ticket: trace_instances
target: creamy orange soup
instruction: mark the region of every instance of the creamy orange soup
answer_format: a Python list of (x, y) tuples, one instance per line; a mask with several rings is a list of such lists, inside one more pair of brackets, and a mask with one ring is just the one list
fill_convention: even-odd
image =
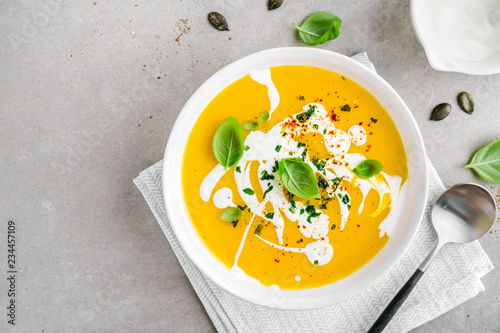
[[(182, 170), (183, 195), (192, 224), (208, 249), (221, 263), (238, 276), (246, 275), (256, 279), (266, 286), (276, 285), (284, 289), (302, 289), (322, 286), (349, 276), (367, 263), (384, 247), (396, 225), (406, 190), (407, 168), (405, 151), (397, 129), (387, 112), (369, 92), (348, 78), (327, 70), (305, 66), (280, 66), (252, 73), (231, 84), (215, 97), (201, 114), (192, 130), (185, 149)], [(212, 149), (212, 140), (219, 125), (228, 117), (233, 116), (242, 124), (257, 120), (264, 111), (269, 111), (271, 116), (268, 122), (251, 131), (244, 130), (245, 152), (237, 165), (226, 170), (217, 162)], [(279, 160), (293, 157), (301, 159), (312, 168), (317, 178), (321, 199), (305, 198), (290, 195), (280, 178), (276, 165)], [(380, 161), (383, 166), (383, 171), (369, 178), (360, 178), (353, 170), (366, 159)], [(237, 207), (245, 213), (238, 221), (229, 222), (222, 219), (221, 214), (229, 207)]]

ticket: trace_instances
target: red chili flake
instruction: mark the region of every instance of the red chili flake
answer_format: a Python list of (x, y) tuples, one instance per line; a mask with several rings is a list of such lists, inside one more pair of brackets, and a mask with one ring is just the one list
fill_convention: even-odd
[(330, 96), (330, 92), (329, 93), (328, 91), (327, 96)]
[(349, 164), (347, 161), (345, 164), (346, 168)]
[(360, 122), (359, 125), (360, 126), (364, 123), (362, 122)]
[(359, 106), (360, 105), (355, 105), (354, 108), (358, 108)]
[(179, 37), (181, 36), (179, 36), (174, 40), (178, 42), (179, 41)]
[(231, 36), (230, 38), (229, 36), (228, 40), (232, 40)]
[(367, 150), (366, 148), (365, 152), (369, 152), (369, 151), (372, 147), (372, 145), (367, 145)]
[(360, 226), (360, 224), (357, 224), (358, 229)]
[(302, 229), (306, 229), (306, 226), (305, 225), (301, 226), (304, 228)]
[(72, 57), (72, 55), (69, 56)]
[(369, 135), (373, 135), (373, 132), (370, 132)]
[(276, 259), (274, 259), (276, 263), (279, 263), (280, 261), (281, 260), (274, 258)]
[(324, 100), (320, 99), (318, 100), (321, 102)]

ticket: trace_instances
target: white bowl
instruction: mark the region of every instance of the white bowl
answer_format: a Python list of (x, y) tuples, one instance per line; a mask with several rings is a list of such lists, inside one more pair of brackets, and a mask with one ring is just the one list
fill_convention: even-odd
[[(229, 65), (212, 76), (191, 96), (179, 115), (171, 132), (165, 153), (163, 169), (163, 193), (169, 220), (177, 239), (188, 256), (204, 275), (226, 291), (247, 301), (272, 308), (294, 310), (317, 308), (327, 306), (352, 297), (366, 289), (391, 268), (405, 252), (417, 231), (426, 205), (427, 183), (426, 160), (423, 141), (415, 120), (406, 105), (389, 84), (376, 74), (357, 62), (345, 56), (333, 52), (311, 48), (278, 48), (259, 52), (243, 58)], [(407, 200), (405, 204), (408, 208), (400, 218), (400, 223), (385, 247), (366, 265), (351, 275), (337, 282), (322, 287), (300, 290), (281, 290), (277, 288), (268, 288), (254, 280), (250, 281), (237, 278), (212, 255), (196, 233), (188, 215), (182, 193), (181, 174), (182, 160), (187, 140), (193, 126), (201, 113), (212, 99), (228, 85), (256, 69), (261, 69), (283, 65), (305, 65), (323, 68), (339, 73), (353, 80), (369, 91), (389, 113), (398, 128), (407, 153), (407, 162), (409, 171)]]
[(429, 63), (434, 70), (443, 71), (456, 72), (473, 75), (488, 75), (500, 73), (500, 54), (493, 55), (484, 60), (478, 61), (468, 61), (448, 56), (442, 51), (440, 46), (437, 42), (431, 35), (432, 33), (425, 28), (429, 25), (425, 22), (426, 14), (423, 8), (423, 0), (410, 0), (410, 15), (414, 32), (417, 38), (424, 49)]

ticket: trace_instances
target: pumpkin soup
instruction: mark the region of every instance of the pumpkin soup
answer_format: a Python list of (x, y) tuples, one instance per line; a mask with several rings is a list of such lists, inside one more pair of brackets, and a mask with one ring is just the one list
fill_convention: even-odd
[(192, 130), (185, 149), (182, 170), (183, 196), (194, 228), (212, 254), (238, 277), (255, 279), (267, 286), (275, 285), (285, 289), (300, 289), (318, 287), (337, 281), (360, 269), (382, 249), (396, 227), (407, 187), (407, 166), (404, 148), (396, 127), (388, 114), (371, 94), (352, 80), (331, 71), (307, 66), (279, 66), (252, 72), (228, 86), (213, 99), (201, 114)]

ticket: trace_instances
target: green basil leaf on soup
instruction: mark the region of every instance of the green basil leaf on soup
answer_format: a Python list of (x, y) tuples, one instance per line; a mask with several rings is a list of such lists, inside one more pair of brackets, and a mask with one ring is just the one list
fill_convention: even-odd
[(382, 171), (383, 167), (382, 163), (376, 160), (372, 159), (367, 159), (360, 163), (357, 167), (353, 169), (353, 172), (361, 178), (366, 179), (376, 175)]
[(278, 173), (286, 189), (291, 193), (302, 198), (320, 198), (319, 189), (313, 169), (299, 158), (288, 158), (286, 159), (282, 159), (279, 163)]
[(243, 155), (244, 151), (243, 149), (244, 139), (241, 124), (233, 117), (228, 117), (219, 126), (214, 136), (212, 144), (213, 152), (217, 161), (227, 169), (236, 165)]
[(227, 207), (221, 215), (221, 219), (228, 222), (234, 222), (239, 220), (244, 214), (244, 213), (240, 208), (236, 207)]
[(244, 129), (248, 131), (253, 131), (259, 127), (259, 124), (257, 122), (253, 121), (249, 121), (245, 123), (244, 122), (243, 129)]
[(258, 125), (262, 125), (269, 121), (270, 117), (270, 115), (269, 111), (264, 111), (259, 117)]

